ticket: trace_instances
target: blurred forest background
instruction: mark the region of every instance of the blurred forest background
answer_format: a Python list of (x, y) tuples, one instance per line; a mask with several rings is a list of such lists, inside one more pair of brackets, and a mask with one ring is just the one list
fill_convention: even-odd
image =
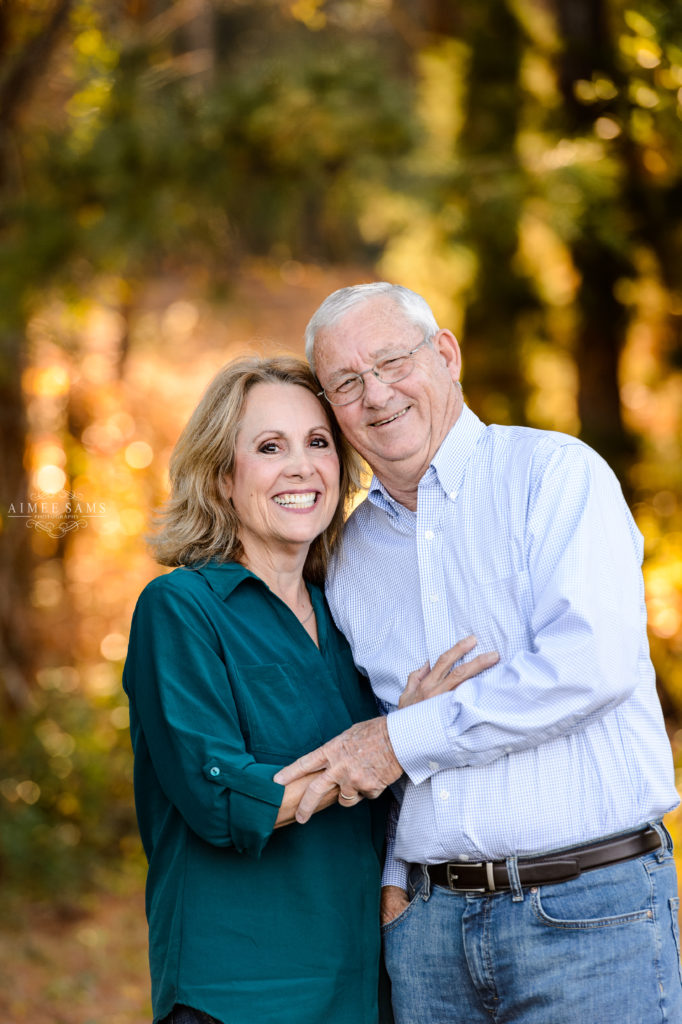
[[(131, 613), (139, 590), (158, 571), (143, 546), (151, 510), (165, 499), (168, 453), (212, 373), (235, 353), (302, 350), (302, 329), (316, 306), (331, 289), (364, 280), (392, 279), (420, 291), (462, 342), (466, 399), (485, 421), (522, 423), (579, 434), (614, 466), (646, 541), (645, 571), (652, 649), (675, 757), (682, 749), (682, 2), (672, 0), (0, 0), (0, 478), (2, 482), (0, 590), (0, 1018), (4, 1024), (141, 1024), (149, 1015), (142, 895), (144, 869), (132, 804), (127, 708), (119, 683)], [(669, 826), (682, 841), (682, 825), (673, 814)]]

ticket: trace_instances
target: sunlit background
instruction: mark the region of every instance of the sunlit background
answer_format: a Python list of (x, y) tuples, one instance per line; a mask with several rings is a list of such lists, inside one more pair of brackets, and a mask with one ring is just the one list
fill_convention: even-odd
[[(0, 1020), (5, 1024), (141, 1024), (149, 1019), (142, 889), (144, 870), (132, 805), (127, 707), (119, 684), (132, 609), (141, 587), (159, 571), (145, 550), (144, 536), (166, 492), (168, 457), (183, 424), (215, 370), (237, 353), (302, 352), (302, 329), (329, 290), (363, 280), (392, 279), (420, 291), (462, 342), (465, 396), (484, 421), (525, 423), (581, 435), (615, 467), (646, 542), (645, 574), (652, 648), (674, 756), (682, 756), (682, 10), (679, 0), (205, 0), (9, 0), (0, 6), (0, 325), (0, 407), (2, 494), (0, 589)], [(669, 826), (682, 843), (682, 818), (671, 814)]]

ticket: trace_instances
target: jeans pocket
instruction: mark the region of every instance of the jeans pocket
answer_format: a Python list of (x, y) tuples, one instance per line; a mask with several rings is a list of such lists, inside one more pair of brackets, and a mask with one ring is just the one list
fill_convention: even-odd
[(381, 935), (384, 936), (391, 932), (397, 926), (404, 922), (410, 913), (416, 902), (422, 895), (422, 889), (420, 886), (416, 891), (408, 904), (400, 914), (385, 924), (381, 925)]
[(610, 928), (654, 920), (653, 895), (651, 881), (645, 867), (636, 860), (627, 863), (585, 873), (578, 878), (558, 885), (543, 886), (531, 891), (530, 898), (534, 915), (542, 924), (556, 929), (577, 930)]

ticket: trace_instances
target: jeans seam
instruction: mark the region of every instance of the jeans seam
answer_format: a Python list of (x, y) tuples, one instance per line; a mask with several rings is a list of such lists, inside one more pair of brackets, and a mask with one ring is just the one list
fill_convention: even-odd
[[(496, 1005), (493, 1011), (493, 1020), (498, 1020), (497, 1009), (499, 1006), (499, 995), (496, 983), (493, 965), (493, 959), (491, 955), (490, 944), (486, 940), (485, 947), (485, 957), (486, 971), (489, 987), (492, 993), (492, 997)], [(488, 928), (491, 922), (493, 906), (493, 900), (489, 898), (486, 901), (486, 906), (484, 911), (485, 919), (486, 938), (487, 938)]]

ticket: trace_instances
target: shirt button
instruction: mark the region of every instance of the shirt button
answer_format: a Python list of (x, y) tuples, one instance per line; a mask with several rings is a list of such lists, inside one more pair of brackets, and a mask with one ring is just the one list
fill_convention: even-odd
[(210, 772), (211, 776), (215, 777), (219, 775), (220, 774), (220, 770), (218, 767), (214, 766), (210, 768)]
[(470, 858), (468, 854), (463, 853), (458, 856), (459, 860), (464, 862), (469, 861)]
[(429, 769), (433, 771), (438, 771), (440, 766), (438, 762), (436, 761), (429, 761), (428, 764)]
[(513, 748), (511, 747), (505, 747), (503, 751), (507, 754), (509, 754), (513, 752)]
[(455, 500), (457, 496), (457, 492), (453, 491), (454, 492), (450, 492), (449, 497), (453, 502)]
[(431, 594), (430, 599), (431, 603), (436, 603), (440, 600), (438, 594)]
[(445, 801), (448, 800), (450, 795), (448, 790), (444, 789), (442, 790), (441, 790), (439, 795), (440, 795), (441, 800)]
[(430, 529), (427, 529), (424, 534), (426, 540), (432, 540), (434, 537), (434, 531)]

